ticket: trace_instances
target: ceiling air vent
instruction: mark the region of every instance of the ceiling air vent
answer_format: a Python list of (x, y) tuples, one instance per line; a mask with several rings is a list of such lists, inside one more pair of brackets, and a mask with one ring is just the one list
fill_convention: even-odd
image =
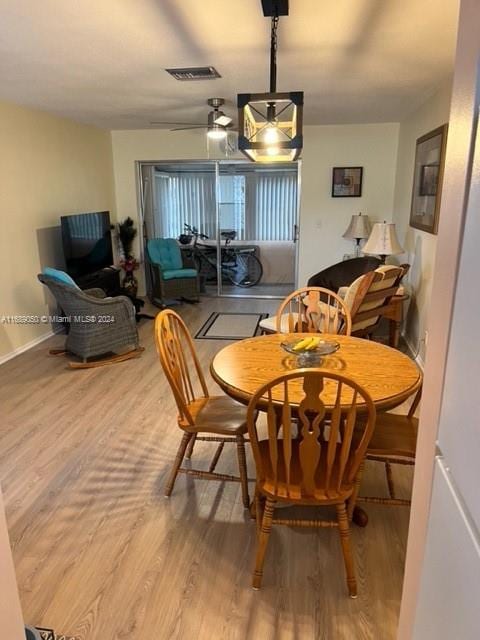
[(222, 77), (214, 67), (209, 67), (200, 67), (178, 68), (165, 69), (171, 76), (180, 81), (185, 81), (208, 80)]

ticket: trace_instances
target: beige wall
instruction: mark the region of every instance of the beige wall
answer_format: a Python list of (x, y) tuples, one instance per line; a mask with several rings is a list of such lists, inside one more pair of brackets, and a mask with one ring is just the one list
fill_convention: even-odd
[(407, 339), (414, 353), (419, 352), (419, 360), (423, 363), (425, 352), (425, 332), (428, 326), (428, 310), (430, 299), (437, 240), (437, 236), (409, 227), (416, 139), (448, 121), (451, 95), (451, 82), (449, 81), (422, 106), (400, 124), (393, 221), (397, 224), (398, 237), (405, 250), (405, 254), (398, 257), (400, 261), (408, 262), (411, 266), (408, 279), (411, 288), (412, 296), (408, 309), (405, 331)]
[[(377, 219), (391, 219), (392, 213), (398, 131), (398, 124), (376, 124), (370, 125), (327, 126), (308, 126), (304, 128), (305, 145), (303, 153), (302, 175), (301, 230), (299, 265), (299, 284), (303, 284), (309, 276), (322, 268), (342, 259), (343, 254), (352, 251), (352, 243), (342, 238), (352, 214), (362, 211)], [(136, 219), (138, 206), (135, 167), (135, 161), (191, 159), (204, 159), (208, 157), (204, 132), (171, 132), (163, 130), (133, 130), (129, 131), (113, 131), (112, 136), (117, 210), (119, 219), (129, 215)], [(331, 182), (332, 166), (350, 166), (360, 165), (364, 167), (364, 192), (362, 198), (331, 198)]]
[[(0, 132), (1, 218), (0, 250), (2, 265), (0, 272), (1, 305), (0, 315), (34, 315), (48, 313), (45, 291), (35, 277), (43, 266), (61, 264), (62, 256), (58, 227), (60, 214), (97, 210), (114, 210), (114, 195), (110, 133), (91, 126), (82, 125), (41, 112), (6, 103), (0, 103)], [(0, 325), (0, 359), (34, 341), (50, 331), (50, 325)]]
[[(136, 167), (135, 161), (184, 160), (196, 160), (215, 159), (215, 154), (208, 155), (207, 140), (204, 130), (196, 131), (174, 131), (158, 130), (129, 130), (111, 131), (112, 141), (116, 201), (118, 221), (130, 216), (138, 223), (138, 203)], [(138, 274), (140, 286), (140, 295), (146, 292), (141, 270)], [(143, 256), (137, 238), (135, 251), (138, 256)], [(239, 154), (233, 157), (242, 158)]]
[[(392, 216), (398, 133), (398, 124), (386, 123), (380, 124), (320, 126), (306, 127), (304, 134), (304, 149), (302, 153), (302, 179), (300, 227), (299, 285), (303, 286), (309, 277), (322, 269), (342, 260), (343, 255), (353, 253), (353, 242), (342, 237), (353, 214), (365, 213), (374, 221), (390, 221)], [(363, 189), (361, 198), (331, 198), (332, 170), (333, 166), (363, 166)]]

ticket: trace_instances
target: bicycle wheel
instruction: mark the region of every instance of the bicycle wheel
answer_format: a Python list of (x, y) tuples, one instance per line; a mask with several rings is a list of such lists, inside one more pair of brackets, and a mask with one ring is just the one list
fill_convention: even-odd
[(229, 265), (224, 270), (222, 264), (222, 270), (231, 282), (235, 285), (241, 287), (251, 287), (257, 285), (261, 280), (263, 273), (263, 267), (259, 259), (252, 253), (236, 253), (234, 264)]

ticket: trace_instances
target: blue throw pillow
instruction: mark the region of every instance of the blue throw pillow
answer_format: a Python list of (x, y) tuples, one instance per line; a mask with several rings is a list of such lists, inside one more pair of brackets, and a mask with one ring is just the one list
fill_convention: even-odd
[(62, 283), (73, 287), (79, 289), (78, 285), (75, 282), (66, 272), (53, 268), (47, 267), (43, 271), (43, 275), (47, 276), (56, 280)]

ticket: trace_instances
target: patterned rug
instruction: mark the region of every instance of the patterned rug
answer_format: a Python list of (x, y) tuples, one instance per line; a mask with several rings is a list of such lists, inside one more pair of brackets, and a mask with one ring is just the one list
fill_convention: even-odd
[(259, 324), (262, 319), (268, 317), (269, 313), (253, 313), (213, 312), (194, 337), (198, 339), (225, 340), (237, 340), (255, 336), (260, 334), (260, 329)]

